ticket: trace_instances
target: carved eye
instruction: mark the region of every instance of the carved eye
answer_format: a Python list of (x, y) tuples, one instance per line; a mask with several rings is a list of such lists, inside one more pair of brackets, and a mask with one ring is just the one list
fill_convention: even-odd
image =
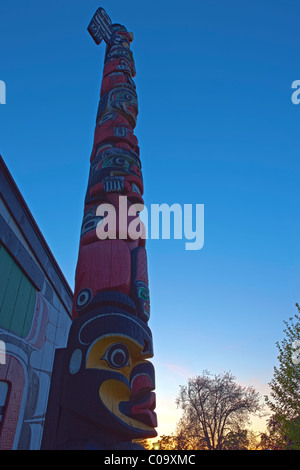
[(120, 369), (124, 367), (129, 365), (129, 352), (126, 346), (120, 343), (115, 343), (109, 347), (102, 359), (106, 360), (106, 361), (110, 367), (116, 369)]
[(125, 159), (121, 157), (116, 157), (114, 160), (114, 164), (122, 166), (126, 165), (125, 164)]
[(92, 291), (88, 288), (83, 288), (78, 294), (76, 301), (76, 308), (78, 311), (82, 309), (88, 305), (92, 298)]

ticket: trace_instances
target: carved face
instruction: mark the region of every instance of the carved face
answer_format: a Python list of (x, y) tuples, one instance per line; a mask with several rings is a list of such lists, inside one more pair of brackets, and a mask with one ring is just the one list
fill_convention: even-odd
[[(119, 149), (114, 149), (114, 151), (108, 151), (104, 152), (95, 158), (91, 166), (89, 178), (88, 189), (89, 191), (96, 185), (108, 178), (121, 176), (127, 178), (128, 182), (130, 179), (135, 182), (139, 192), (143, 194), (143, 181), (140, 161), (127, 151)], [(124, 191), (125, 191), (125, 188), (120, 188)]]
[(106, 55), (106, 61), (108, 61), (116, 59), (123, 59), (130, 63), (134, 71), (133, 76), (135, 76), (135, 68), (133, 55), (131, 50), (126, 47), (123, 47), (119, 45), (117, 45), (111, 47)]
[(155, 410), (155, 382), (153, 365), (148, 361), (153, 355), (151, 331), (144, 322), (122, 310), (106, 307), (102, 313), (89, 313), (75, 320), (71, 328), (67, 350), (63, 404), (74, 412), (81, 415), (83, 419), (91, 420), (97, 425), (131, 438), (148, 437), (155, 437), (157, 434), (154, 428), (157, 426)]
[(118, 110), (123, 113), (133, 127), (135, 127), (138, 110), (137, 96), (135, 92), (127, 87), (118, 89), (117, 88), (111, 92), (110, 97), (110, 103), (112, 107)]
[(149, 352), (144, 352), (141, 345), (130, 338), (125, 336), (112, 335), (104, 338), (101, 338), (93, 345), (88, 354), (86, 365), (87, 369), (96, 369), (100, 371), (114, 371), (119, 373), (121, 381), (115, 377), (105, 381), (100, 385), (99, 394), (101, 402), (109, 412), (114, 414), (118, 419), (130, 426), (134, 426), (142, 431), (157, 426), (156, 415), (154, 412), (155, 405), (154, 382), (153, 366), (146, 359), (152, 356)]
[(135, 127), (138, 113), (138, 102), (137, 95), (134, 89), (130, 89), (132, 88), (124, 85), (113, 89), (104, 95), (101, 99), (99, 103), (98, 112), (98, 119), (102, 117), (104, 114), (109, 113), (117, 112), (122, 114), (126, 119), (131, 127), (134, 128)]

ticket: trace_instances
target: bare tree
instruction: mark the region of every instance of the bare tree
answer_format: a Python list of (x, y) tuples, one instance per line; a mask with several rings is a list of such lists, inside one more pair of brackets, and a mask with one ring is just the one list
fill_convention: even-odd
[(212, 376), (208, 371), (204, 371), (202, 375), (189, 379), (187, 385), (180, 387), (180, 392), (176, 401), (177, 405), (183, 409), (183, 416), (178, 425), (178, 429), (182, 431), (185, 435), (189, 435), (192, 440), (197, 442), (197, 449), (218, 450), (224, 449), (224, 441), (227, 433), (240, 431), (249, 421), (250, 415), (259, 412), (262, 408), (259, 395), (252, 387), (243, 387), (235, 382), (235, 378), (228, 372), (221, 374)]

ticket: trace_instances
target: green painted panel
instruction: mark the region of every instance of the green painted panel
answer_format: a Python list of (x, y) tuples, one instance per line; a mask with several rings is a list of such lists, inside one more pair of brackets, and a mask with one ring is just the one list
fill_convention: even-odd
[(14, 261), (7, 251), (0, 244), (0, 327), (15, 334), (20, 337), (26, 337), (29, 332), (33, 318), (36, 299), (36, 290), (24, 273)]
[(4, 248), (0, 245), (0, 309), (4, 299), (7, 286), (10, 276), (10, 274), (14, 265), (14, 261)]
[(10, 327), (13, 316), (15, 304), (16, 302), (22, 275), (22, 273), (15, 263), (10, 273), (10, 277), (7, 286), (0, 313), (0, 325), (5, 329), (11, 331)]

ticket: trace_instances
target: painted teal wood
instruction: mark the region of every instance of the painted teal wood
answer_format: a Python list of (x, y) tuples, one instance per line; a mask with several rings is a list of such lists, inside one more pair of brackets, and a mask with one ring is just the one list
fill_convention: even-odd
[(0, 328), (8, 331), (22, 338), (28, 335), (32, 322), (36, 300), (36, 290), (29, 280), (2, 245), (0, 247)]

